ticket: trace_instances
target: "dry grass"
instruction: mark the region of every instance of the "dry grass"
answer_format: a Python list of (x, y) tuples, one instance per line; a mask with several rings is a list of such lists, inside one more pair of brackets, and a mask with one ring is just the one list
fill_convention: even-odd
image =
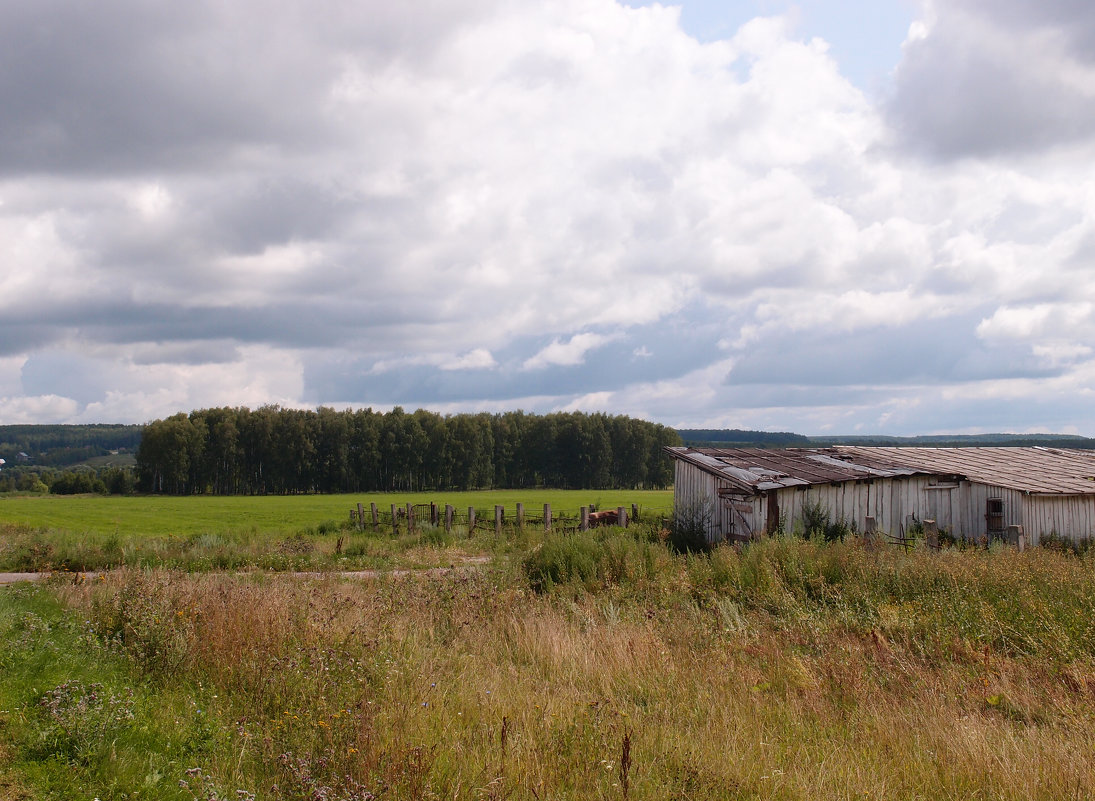
[(218, 719), (237, 721), (224, 743), (200, 768), (219, 788), (247, 788), (262, 797), (389, 798), (724, 798), (1051, 799), (1095, 797), (1095, 665), (1086, 627), (1069, 629), (1054, 605), (1085, 604), (1095, 595), (1090, 563), (1057, 555), (870, 554), (851, 547), (791, 543), (660, 562), (657, 574), (621, 582), (571, 584), (537, 595), (518, 571), (360, 582), (122, 572), (95, 586), (68, 586), (60, 591), (155, 680), (200, 682), (217, 688)]
[(6, 766), (11, 762), (11, 750), (0, 744), (0, 801), (29, 801), (32, 797), (22, 786), (19, 781)]

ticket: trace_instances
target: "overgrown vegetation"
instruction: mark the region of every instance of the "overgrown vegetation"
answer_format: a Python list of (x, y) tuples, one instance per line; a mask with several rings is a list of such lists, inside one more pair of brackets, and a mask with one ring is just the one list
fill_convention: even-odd
[(1038, 548), (1028, 552), (865, 548), (856, 539), (772, 538), (746, 546), (680, 554), (652, 527), (548, 537), (512, 530), (483, 569), (353, 580), (122, 569), (94, 581), (0, 591), (0, 738), (9, 755), (7, 781), (36, 796), (87, 798), (630, 798), (941, 798), (1046, 799), (1095, 797), (1095, 717), (1095, 575), (1093, 559)]
[(834, 519), (830, 510), (819, 501), (807, 504), (803, 506), (801, 523), (803, 536), (807, 539), (820, 538), (827, 542), (842, 541), (856, 533), (856, 527), (854, 522), (850, 523), (841, 517)]

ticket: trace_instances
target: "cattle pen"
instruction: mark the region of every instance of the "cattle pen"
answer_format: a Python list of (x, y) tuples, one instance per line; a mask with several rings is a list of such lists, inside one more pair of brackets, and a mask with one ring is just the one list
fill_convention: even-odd
[(541, 527), (545, 532), (560, 531), (584, 531), (594, 527), (612, 525), (627, 528), (631, 523), (640, 521), (642, 510), (638, 503), (600, 510), (594, 505), (584, 505), (575, 510), (554, 511), (551, 503), (543, 503), (542, 508), (528, 507), (519, 501), (510, 508), (500, 503), (484, 510), (473, 506), (458, 509), (453, 504), (421, 503), (387, 504), (387, 509), (375, 502), (359, 502), (349, 511), (350, 521), (358, 530), (390, 528), (394, 536), (404, 530), (410, 533), (422, 527), (443, 528), (447, 533), (458, 527), (468, 531), (492, 531), (499, 535), (507, 526), (521, 529), (528, 527)]

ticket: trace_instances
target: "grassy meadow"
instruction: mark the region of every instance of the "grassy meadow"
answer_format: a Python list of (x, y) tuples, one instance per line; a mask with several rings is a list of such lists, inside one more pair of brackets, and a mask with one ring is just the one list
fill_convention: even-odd
[[(62, 574), (45, 584), (0, 587), (0, 800), (23, 799), (519, 799), (1089, 799), (1095, 790), (1095, 557), (1033, 551), (871, 549), (856, 541), (825, 543), (786, 537), (694, 555), (674, 552), (656, 525), (576, 533), (508, 530), (487, 552), (489, 563), (443, 573), (385, 572), (370, 578), (123, 566), (90, 580)], [(390, 564), (443, 562), (456, 553), (483, 553), (480, 535), (424, 535), (348, 534), (350, 542), (403, 542)]]
[(599, 491), (515, 490), (509, 491), (356, 495), (224, 496), (100, 496), (0, 495), (0, 570), (16, 571), (63, 570), (77, 571), (100, 570), (124, 565), (192, 570), (230, 569), (305, 570), (440, 566), (511, 547), (511, 541), (499, 541), (491, 534), (458, 528), (454, 536), (425, 528), (414, 536), (362, 537), (351, 529), (348, 512), (358, 504), (375, 502), (386, 515), (391, 504), (450, 503), (462, 513), (475, 506), (482, 522), (492, 521), (494, 505), (505, 505), (507, 518), (514, 518), (519, 501), (530, 515), (541, 516), (544, 503), (551, 503), (554, 517), (576, 517), (581, 506), (595, 504), (600, 508), (638, 505), (642, 515), (654, 518), (670, 515), (673, 491)]
[(552, 503), (553, 513), (575, 515), (582, 505), (596, 504), (600, 509), (637, 504), (650, 514), (668, 514), (672, 508), (673, 490), (538, 490), (405, 493), (358, 495), (178, 496), (65, 496), (20, 494), (0, 495), (0, 522), (95, 535), (145, 536), (156, 535), (227, 534), (256, 531), (273, 534), (289, 534), (329, 521), (343, 522), (358, 502), (375, 502), (384, 511), (392, 504), (400, 505), (426, 503), (451, 504), (462, 511), (472, 506), (484, 511), (503, 504), (511, 515), (517, 503), (524, 503), (528, 513), (541, 513), (543, 504)]

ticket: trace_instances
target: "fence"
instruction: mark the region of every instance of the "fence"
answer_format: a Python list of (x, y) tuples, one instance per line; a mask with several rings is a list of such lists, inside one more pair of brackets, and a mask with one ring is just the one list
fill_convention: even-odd
[(386, 510), (373, 501), (367, 505), (360, 503), (350, 510), (350, 520), (358, 530), (389, 528), (395, 536), (401, 529), (411, 533), (423, 527), (443, 528), (448, 533), (455, 527), (463, 527), (467, 532), (482, 531), (501, 534), (506, 525), (520, 529), (533, 526), (541, 527), (546, 531), (584, 531), (596, 526), (611, 525), (626, 527), (640, 518), (640, 507), (631, 503), (630, 512), (624, 506), (597, 512), (593, 506), (583, 506), (576, 512), (554, 512), (550, 503), (543, 505), (542, 512), (527, 509), (522, 502), (509, 509), (503, 505), (480, 509), (473, 506), (458, 510), (450, 504), (389, 504)]

